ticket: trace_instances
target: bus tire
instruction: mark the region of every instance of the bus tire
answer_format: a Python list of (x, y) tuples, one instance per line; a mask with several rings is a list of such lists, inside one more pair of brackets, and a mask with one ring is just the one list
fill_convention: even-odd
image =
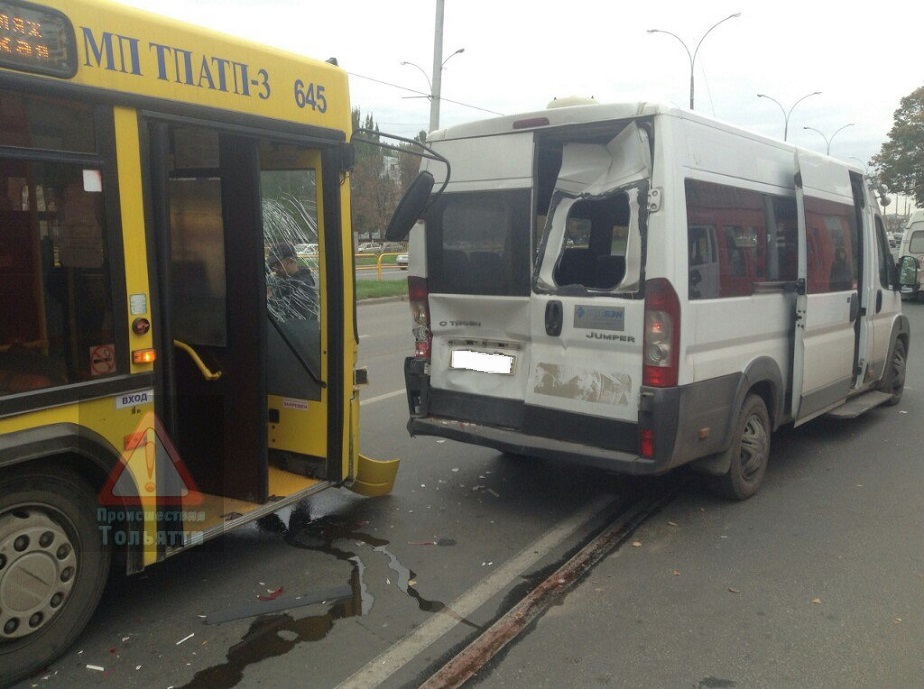
[(94, 613), (104, 589), (111, 559), (110, 549), (102, 544), (101, 532), (95, 520), (98, 503), (95, 494), (84, 480), (70, 470), (46, 466), (40, 468), (18, 467), (0, 476), (0, 686), (5, 686), (40, 670), (62, 654), (78, 637)]
[(758, 394), (748, 394), (739, 412), (735, 425), (731, 444), (725, 452), (729, 467), (726, 473), (719, 476), (709, 477), (711, 490), (718, 495), (727, 499), (740, 501), (749, 498), (758, 492), (767, 468), (770, 450), (771, 429), (768, 411), (764, 401)]
[(879, 390), (890, 394), (890, 398), (884, 404), (888, 406), (893, 406), (898, 404), (902, 398), (905, 381), (907, 358), (907, 351), (903, 339), (896, 339), (889, 364)]

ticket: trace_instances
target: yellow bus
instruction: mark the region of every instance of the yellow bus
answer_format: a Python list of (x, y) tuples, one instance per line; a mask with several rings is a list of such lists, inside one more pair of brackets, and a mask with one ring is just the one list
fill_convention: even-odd
[(374, 462), (358, 453), (358, 392), (367, 377), (358, 366), (349, 188), (351, 116), (346, 73), (332, 61), (314, 61), (99, 0), (0, 1), (0, 685), (44, 667), (78, 636), (99, 602), (112, 561), (131, 573), (330, 486), (345, 486), (367, 496), (390, 492), (398, 461)]

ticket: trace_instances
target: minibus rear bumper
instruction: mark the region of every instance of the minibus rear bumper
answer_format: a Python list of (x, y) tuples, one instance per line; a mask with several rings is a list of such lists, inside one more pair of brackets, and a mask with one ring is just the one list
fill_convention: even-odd
[(409, 419), (407, 427), (410, 434), (436, 436), (483, 446), (514, 454), (575, 463), (635, 475), (651, 475), (665, 472), (669, 467), (655, 461), (642, 458), (635, 453), (607, 449), (585, 444), (530, 435), (518, 431), (441, 417), (429, 416)]
[[(734, 413), (734, 401), (741, 396), (744, 379), (741, 374), (734, 374), (703, 382), (665, 389), (642, 386), (637, 423), (615, 421), (529, 406), (519, 401), (431, 389), (427, 372), (427, 362), (409, 357), (404, 364), (410, 417), (407, 428), (411, 436), (429, 435), (485, 446), (509, 453), (577, 463), (633, 475), (657, 475), (691, 461), (723, 451), (728, 446)], [(651, 435), (652, 457), (641, 456), (639, 436), (644, 433)]]

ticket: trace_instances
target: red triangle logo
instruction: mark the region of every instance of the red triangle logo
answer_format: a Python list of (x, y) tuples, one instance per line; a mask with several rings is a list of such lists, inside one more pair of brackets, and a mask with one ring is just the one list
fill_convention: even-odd
[(159, 419), (151, 412), (146, 412), (137, 426), (135, 432), (125, 438), (124, 449), (117, 464), (110, 473), (98, 496), (100, 505), (115, 507), (150, 505), (170, 505), (197, 506), (202, 503), (202, 495)]

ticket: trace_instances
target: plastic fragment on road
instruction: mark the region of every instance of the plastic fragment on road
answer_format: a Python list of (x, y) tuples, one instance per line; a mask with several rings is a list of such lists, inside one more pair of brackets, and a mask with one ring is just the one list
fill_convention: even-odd
[(239, 608), (212, 613), (206, 615), (205, 623), (211, 625), (249, 617), (253, 617), (309, 605), (348, 598), (353, 595), (353, 590), (348, 584), (334, 587), (320, 589), (295, 597), (281, 597), (268, 601), (262, 601)]

